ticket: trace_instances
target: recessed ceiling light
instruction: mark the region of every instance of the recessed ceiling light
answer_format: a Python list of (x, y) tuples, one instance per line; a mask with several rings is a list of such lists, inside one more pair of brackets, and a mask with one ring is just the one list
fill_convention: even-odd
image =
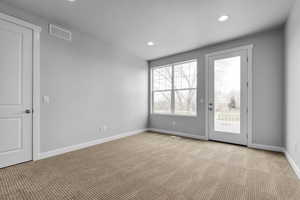
[(156, 44), (154, 42), (150, 41), (146, 43), (148, 44), (146, 45), (150, 46), (154, 46)]
[(219, 17), (218, 20), (220, 22), (224, 22), (228, 20), (229, 18), (229, 16), (227, 15), (223, 15)]
[(66, 0), (70, 2), (75, 2), (77, 0)]

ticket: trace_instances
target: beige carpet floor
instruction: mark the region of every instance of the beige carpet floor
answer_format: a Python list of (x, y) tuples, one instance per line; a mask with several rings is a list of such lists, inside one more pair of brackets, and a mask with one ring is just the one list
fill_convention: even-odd
[(179, 138), (153, 133), (144, 133), (139, 135), (133, 136), (43, 160), (35, 162), (30, 162), (6, 168), (0, 170), (0, 200), (100, 200), (104, 199), (111, 200), (236, 200), (300, 200), (300, 184), (283, 154), (251, 149), (235, 145)]

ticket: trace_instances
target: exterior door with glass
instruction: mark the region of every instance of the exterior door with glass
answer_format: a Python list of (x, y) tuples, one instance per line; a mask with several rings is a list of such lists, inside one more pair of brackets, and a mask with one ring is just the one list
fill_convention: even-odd
[(247, 132), (248, 92), (248, 51), (244, 49), (240, 50), (235, 50), (211, 54), (207, 56), (208, 88), (208, 100), (207, 104), (208, 114), (208, 131), (209, 139), (219, 141), (243, 145), (247, 145)]

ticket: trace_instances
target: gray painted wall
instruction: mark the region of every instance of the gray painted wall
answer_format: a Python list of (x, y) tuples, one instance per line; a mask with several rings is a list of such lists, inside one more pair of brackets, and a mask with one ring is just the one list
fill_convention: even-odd
[(300, 1), (295, 1), (295, 5), (290, 16), (286, 26), (286, 85), (285, 89), (286, 93), (286, 131), (285, 129), (286, 134), (285, 141), (286, 149), (297, 164), (300, 169), (300, 119), (299, 115), (300, 109)]
[[(73, 41), (69, 42), (57, 39), (52, 37), (47, 34), (47, 28), (48, 22), (39, 17), (28, 14), (18, 9), (13, 8), (1, 3), (0, 6), (0, 12), (18, 17), (42, 27), (43, 31), (41, 35), (41, 96), (47, 95), (51, 97), (51, 104), (41, 104), (41, 152), (46, 152), (51, 150), (111, 136), (125, 132), (145, 128), (147, 125), (148, 111), (147, 76), (148, 67), (145, 61), (119, 49), (96, 39), (86, 34), (73, 30)], [(106, 124), (108, 128), (107, 132), (99, 133), (98, 128)]]
[[(283, 115), (284, 95), (284, 32), (282, 27), (276, 29), (241, 38), (236, 40), (202, 48), (195, 50), (155, 60), (149, 62), (150, 67), (156, 66), (192, 59), (198, 59), (198, 117), (187, 117), (169, 116), (149, 115), (149, 127), (192, 134), (201, 136), (205, 136), (205, 105), (200, 103), (200, 98), (205, 99), (205, 75), (204, 71), (205, 65), (205, 55), (217, 51), (249, 44), (254, 44), (253, 57), (253, 142), (257, 144), (279, 146), (283, 146), (283, 123), (284, 119)], [(176, 123), (175, 128), (171, 125), (174, 120)]]

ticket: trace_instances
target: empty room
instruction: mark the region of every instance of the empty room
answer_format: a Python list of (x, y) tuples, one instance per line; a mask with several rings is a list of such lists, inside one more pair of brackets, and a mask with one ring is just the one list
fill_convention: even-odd
[(300, 0), (0, 0), (0, 200), (300, 200)]

